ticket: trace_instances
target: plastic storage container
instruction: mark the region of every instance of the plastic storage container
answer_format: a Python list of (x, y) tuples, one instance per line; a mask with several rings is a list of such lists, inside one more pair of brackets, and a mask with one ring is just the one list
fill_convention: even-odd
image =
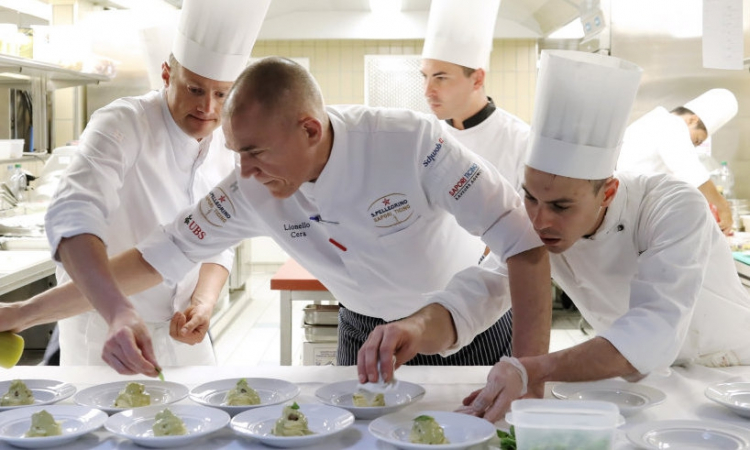
[(2, 139), (0, 142), (0, 159), (13, 159), (22, 157), (25, 140), (23, 139)]
[(624, 422), (615, 403), (599, 401), (565, 401), (553, 399), (523, 399), (514, 401), (511, 406), (511, 411), (506, 416), (506, 421), (514, 426), (518, 450), (557, 448), (571, 448), (591, 450), (612, 450), (615, 429)]
[(339, 305), (327, 305), (311, 304), (313, 305), (308, 305), (303, 309), (304, 317), (304, 323), (311, 325), (338, 325), (338, 319)]

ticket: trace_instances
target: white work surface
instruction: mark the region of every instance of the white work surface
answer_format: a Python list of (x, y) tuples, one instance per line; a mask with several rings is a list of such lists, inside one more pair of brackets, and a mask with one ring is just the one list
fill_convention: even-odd
[[(667, 395), (667, 401), (627, 418), (627, 423), (619, 429), (614, 449), (634, 449), (625, 436), (625, 431), (635, 424), (648, 421), (668, 419), (695, 419), (735, 424), (750, 430), (750, 420), (738, 416), (704, 397), (704, 390), (710, 384), (726, 381), (750, 380), (750, 367), (739, 367), (724, 369), (710, 369), (698, 366), (686, 368), (672, 368), (670, 374), (653, 374), (641, 382), (664, 391)], [(241, 377), (264, 377), (281, 379), (297, 384), (302, 390), (296, 399), (298, 403), (318, 403), (314, 392), (324, 384), (356, 378), (355, 367), (311, 366), (263, 367), (204, 367), (164, 368), (166, 380), (184, 384), (190, 388), (212, 380)], [(404, 366), (397, 371), (397, 376), (402, 380), (421, 384), (427, 392), (423, 399), (407, 407), (406, 411), (437, 410), (451, 411), (459, 406), (463, 397), (484, 384), (489, 367), (416, 367)], [(136, 378), (120, 376), (108, 367), (53, 367), (19, 366), (9, 370), (2, 370), (2, 379), (51, 379), (73, 383), (79, 390), (98, 384)], [(306, 448), (319, 450), (342, 449), (368, 449), (387, 450), (395, 448), (378, 440), (367, 431), (369, 421), (357, 420), (352, 427), (318, 445)], [(229, 427), (198, 441), (188, 448), (205, 449), (260, 449), (269, 448), (259, 442), (234, 434)], [(142, 449), (128, 440), (115, 437), (102, 428), (62, 448), (66, 449)], [(489, 445), (479, 448), (498, 449), (498, 438), (493, 438)], [(60, 404), (73, 404), (72, 396)], [(0, 443), (0, 449), (16, 448)], [(547, 397), (550, 397), (551, 384), (547, 385)], [(505, 429), (506, 423), (500, 422), (498, 426)], [(193, 404), (188, 398), (181, 403)]]

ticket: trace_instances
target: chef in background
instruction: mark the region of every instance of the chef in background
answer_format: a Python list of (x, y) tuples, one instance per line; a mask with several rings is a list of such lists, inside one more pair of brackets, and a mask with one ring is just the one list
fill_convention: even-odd
[(486, 95), (485, 84), (493, 42), (494, 29), (501, 0), (432, 0), (426, 36), (422, 54), (421, 71), (424, 78), (425, 96), (432, 111), (443, 123), (446, 130), (460, 142), (495, 166), (506, 179), (520, 192), (530, 127), (519, 118), (497, 107), (492, 99)]
[(620, 376), (633, 381), (673, 364), (694, 363), (712, 367), (750, 364), (750, 296), (741, 284), (728, 246), (698, 191), (687, 183), (663, 174), (614, 173), (620, 145), (642, 71), (632, 63), (603, 55), (569, 51), (542, 51), (524, 187), (526, 211), (550, 255), (553, 279), (568, 293), (584, 317), (596, 331), (595, 338), (558, 352), (498, 363), (489, 374), (487, 387), (466, 397), (464, 411), (496, 421), (523, 391), (526, 383), (556, 381), (572, 382), (597, 380)]
[[(108, 256), (132, 247), (208, 192), (213, 185), (233, 170), (235, 161), (232, 153), (226, 150), (220, 128), (222, 104), (234, 80), (246, 64), (270, 0), (219, 0), (208, 3), (201, 0), (185, 0), (172, 46), (172, 55), (164, 51), (153, 64), (162, 63), (163, 88), (138, 97), (121, 98), (97, 111), (82, 134), (78, 151), (61, 182), (46, 215), (46, 228), (54, 259), (60, 262), (57, 273), (59, 284), (72, 279), (98, 311), (113, 296), (101, 282), (109, 273)], [(71, 316), (59, 322), (62, 365), (103, 365), (101, 354), (111, 326), (116, 330), (124, 323), (141, 330), (140, 339), (150, 339), (157, 357), (163, 365), (199, 365), (216, 364), (213, 349), (207, 334), (213, 309), (231, 268), (234, 253), (231, 249), (206, 259), (172, 286), (162, 283), (123, 302), (116, 311), (103, 317), (95, 311), (61, 308), (46, 317), (51, 320)], [(151, 51), (156, 50), (158, 42), (151, 42)]]
[[(447, 133), (495, 166), (501, 174), (515, 189), (520, 191), (520, 181), (524, 160), (522, 156), (528, 140), (528, 126), (519, 119), (495, 107), (493, 101), (485, 95), (484, 82), (492, 47), (493, 36), (500, 0), (469, 0), (462, 2), (451, 0), (433, 0), (431, 4), (426, 36), (422, 54), (421, 71), (424, 78), (425, 96), (430, 107)], [(495, 341), (504, 354), (510, 354), (512, 337), (512, 311), (508, 311), (497, 323)]]
[[(487, 365), (503, 357), (492, 333), (487, 333), (512, 304), (515, 313), (513, 354), (524, 357), (548, 351), (551, 312), (548, 258), (524, 211), (520, 197), (492, 166), (448, 136), (434, 117), (402, 109), (370, 108), (362, 105), (325, 106), (319, 86), (307, 70), (291, 60), (271, 56), (249, 66), (236, 81), (225, 103), (223, 125), (228, 147), (239, 154), (240, 166), (194, 205), (133, 249), (121, 253), (110, 262), (113, 269), (101, 282), (120, 291), (120, 300), (112, 296), (106, 306), (115, 316), (124, 296), (159, 283), (179, 281), (196, 263), (251, 236), (269, 236), (324, 284), (344, 307), (339, 315), (339, 364), (357, 364), (360, 381), (392, 380), (394, 368), (406, 363), (437, 365)], [(121, 322), (121, 333), (112, 334), (105, 346), (105, 360), (122, 373), (141, 373), (155, 377), (158, 365), (140, 337), (141, 329)], [(81, 302), (76, 286), (68, 283), (47, 291), (24, 303), (28, 306), (57, 304)], [(503, 268), (492, 269), (476, 265), (487, 244), (500, 258)], [(0, 315), (0, 329), (6, 329), (9, 322)]]
[(657, 107), (634, 122), (627, 128), (617, 166), (618, 171), (631, 171), (639, 173), (668, 173), (696, 187), (704, 196), (710, 205), (714, 205), (718, 211), (719, 226), (723, 233), (732, 234), (733, 217), (730, 204), (717, 189), (708, 172), (701, 162), (695, 148), (720, 129), (736, 115), (738, 110), (738, 103), (734, 95), (728, 89), (711, 89), (682, 106), (669, 111), (662, 107)]

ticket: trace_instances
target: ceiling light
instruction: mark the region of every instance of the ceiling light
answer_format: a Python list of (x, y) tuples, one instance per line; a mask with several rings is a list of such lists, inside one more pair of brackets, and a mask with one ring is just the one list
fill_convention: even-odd
[(402, 0), (369, 0), (370, 8), (373, 13), (380, 14), (391, 14), (400, 13), (402, 6)]

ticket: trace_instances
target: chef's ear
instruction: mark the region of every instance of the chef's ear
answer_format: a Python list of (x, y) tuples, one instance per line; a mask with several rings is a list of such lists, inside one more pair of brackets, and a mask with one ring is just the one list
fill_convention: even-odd
[(161, 77), (164, 82), (164, 87), (168, 87), (170, 83), (170, 76), (171, 76), (169, 64), (166, 61), (162, 63), (162, 70)]
[(299, 120), (300, 124), (307, 137), (308, 141), (311, 146), (317, 145), (322, 139), (323, 127), (321, 123), (317, 118), (311, 116), (307, 116)]
[(609, 177), (602, 188), (604, 192), (604, 198), (602, 202), (602, 207), (607, 207), (611, 204), (614, 199), (618, 189), (619, 185), (619, 180), (614, 177)]
[(474, 89), (483, 89), (486, 75), (485, 69), (479, 68), (475, 69), (471, 76), (473, 81), (473, 85)]

